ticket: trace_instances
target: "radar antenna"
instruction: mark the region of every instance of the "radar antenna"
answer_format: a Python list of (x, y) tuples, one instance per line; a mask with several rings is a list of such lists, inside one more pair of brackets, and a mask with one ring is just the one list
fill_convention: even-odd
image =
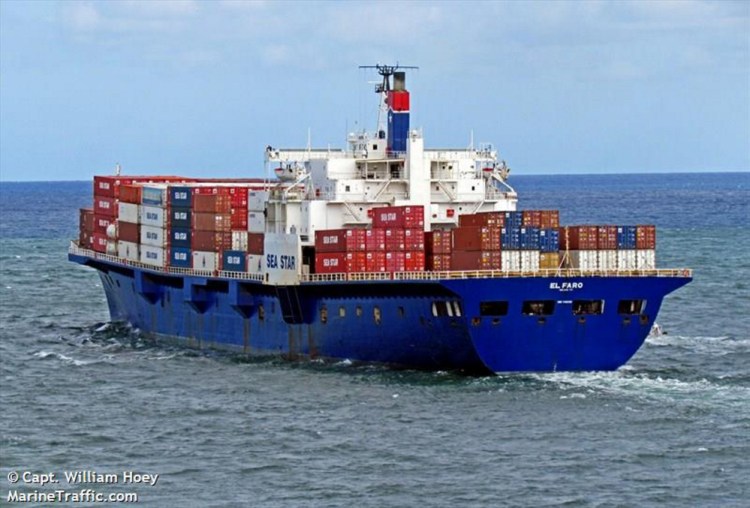
[(394, 65), (386, 65), (377, 63), (376, 65), (360, 65), (359, 69), (376, 69), (379, 74), (383, 77), (383, 82), (376, 87), (376, 93), (382, 93), (391, 90), (390, 77), (399, 69), (420, 69), (416, 66), (406, 66), (398, 64)]

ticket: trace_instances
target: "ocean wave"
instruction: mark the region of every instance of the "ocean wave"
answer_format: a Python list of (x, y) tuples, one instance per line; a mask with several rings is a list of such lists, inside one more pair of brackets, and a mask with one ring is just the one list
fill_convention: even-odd
[(61, 361), (67, 364), (71, 364), (78, 367), (90, 365), (100, 363), (106, 360), (104, 359), (80, 360), (60, 353), (49, 351), (44, 351), (44, 350), (33, 354), (34, 357), (43, 360), (50, 358), (56, 359)]

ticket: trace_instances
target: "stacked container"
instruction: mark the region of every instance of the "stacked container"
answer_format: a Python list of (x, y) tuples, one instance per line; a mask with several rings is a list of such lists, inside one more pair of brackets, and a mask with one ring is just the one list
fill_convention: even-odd
[(122, 185), (120, 188), (120, 196), (118, 204), (117, 227), (117, 256), (131, 261), (140, 261), (140, 240), (141, 236), (140, 225), (140, 209), (142, 197), (142, 187), (136, 183), (130, 185)]
[(432, 271), (446, 271), (451, 269), (452, 236), (452, 232), (448, 230), (435, 230), (425, 234), (425, 241), (426, 269)]
[(140, 230), (139, 259), (141, 263), (159, 267), (166, 267), (169, 254), (169, 233), (168, 228), (169, 218), (167, 194), (167, 184), (148, 184), (141, 187), (141, 203), (139, 209)]
[[(192, 268), (197, 270), (216, 271), (221, 268), (220, 255), (224, 250), (232, 250), (232, 202), (228, 187), (202, 186), (193, 188), (192, 205), (192, 233), (191, 237), (192, 257)], [(240, 265), (245, 263), (236, 263)]]
[(320, 230), (315, 232), (315, 272), (320, 274), (367, 272), (366, 259), (366, 231), (362, 229), (338, 229), (336, 230)]
[(637, 269), (656, 269), (656, 228), (652, 225), (640, 225), (636, 227), (636, 265)]
[(168, 224), (169, 254), (168, 261), (170, 266), (180, 268), (192, 268), (192, 210), (193, 188), (187, 185), (170, 186), (168, 192), (169, 206), (168, 210), (169, 216)]
[[(423, 271), (425, 267), (424, 216), (424, 206), (390, 206), (373, 209), (373, 233), (370, 238), (375, 249), (367, 252), (366, 259), (367, 271), (384, 272), (405, 272)], [(366, 235), (365, 239), (366, 247), (368, 242)], [(379, 243), (382, 238), (383, 243)], [(383, 250), (379, 249), (383, 245)]]

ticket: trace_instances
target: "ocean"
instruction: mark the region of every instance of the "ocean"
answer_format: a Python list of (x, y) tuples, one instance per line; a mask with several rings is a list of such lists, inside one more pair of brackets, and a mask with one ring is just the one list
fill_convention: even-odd
[[(139, 506), (283, 507), (526, 506), (749, 506), (750, 474), (750, 173), (702, 174), (512, 176), (522, 208), (560, 208), (563, 223), (657, 224), (657, 265), (694, 268), (694, 282), (667, 297), (657, 321), (668, 334), (650, 337), (633, 359), (617, 372), (529, 374), (475, 377), (339, 363), (288, 363), (278, 359), (250, 360), (231, 355), (155, 345), (130, 328), (109, 322), (102, 284), (94, 271), (66, 261), (68, 242), (77, 235), (78, 208), (91, 205), (91, 182), (0, 183), (0, 505), (13, 505), (11, 495), (91, 490), (106, 495), (137, 494)], [(80, 470), (112, 475), (117, 482), (69, 483), (63, 474)], [(159, 474), (156, 484), (135, 482), (131, 474)], [(40, 486), (41, 475), (51, 473), (58, 482)]]

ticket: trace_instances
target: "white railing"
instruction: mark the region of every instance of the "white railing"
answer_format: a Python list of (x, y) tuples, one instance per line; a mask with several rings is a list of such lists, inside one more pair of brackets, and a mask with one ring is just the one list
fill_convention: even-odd
[[(583, 277), (692, 277), (693, 273), (692, 269), (651, 269), (629, 270), (592, 270), (570, 269), (542, 269), (534, 271), (510, 271), (490, 270), (454, 271), (382, 272), (337, 273), (325, 274), (304, 274), (300, 276), (300, 282), (336, 282), (381, 281), (393, 280), (402, 281), (414, 280), (418, 281), (462, 279), (553, 277), (562, 277), (566, 278)], [(72, 254), (84, 256), (126, 266), (130, 266), (161, 273), (207, 277), (215, 277), (264, 282), (264, 274), (227, 271), (211, 271), (172, 267), (160, 267), (80, 248), (73, 240), (68, 251)]]

